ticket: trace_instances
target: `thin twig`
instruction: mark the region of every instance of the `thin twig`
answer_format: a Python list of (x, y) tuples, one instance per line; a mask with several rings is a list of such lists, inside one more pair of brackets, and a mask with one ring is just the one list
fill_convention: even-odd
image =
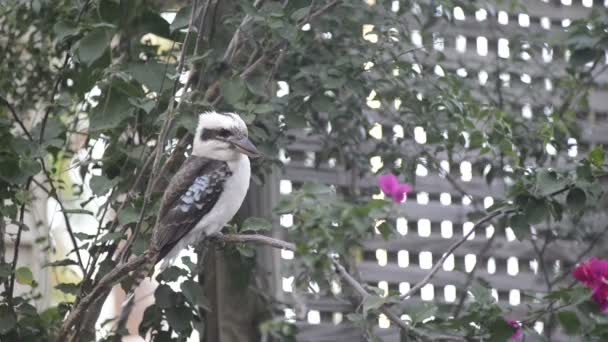
[(331, 1), (327, 4), (318, 10), (308, 16), (307, 15), (307, 20), (310, 21), (314, 20), (317, 17), (321, 15), (325, 12), (333, 7), (338, 4), (342, 0), (334, 0), (332, 1)]
[[(468, 289), (470, 287), (479, 264), (482, 262), (477, 262), (471, 271), (468, 275), (465, 283), (462, 289), (462, 293), (455, 308), (453, 312), (453, 317), (458, 318), (468, 294)], [(497, 235), (495, 232), (491, 237), (485, 244), (479, 254), (479, 258), (483, 260), (491, 247)]]
[[(596, 244), (602, 241), (602, 237), (608, 232), (608, 224), (600, 233), (595, 235), (585, 250), (582, 251), (574, 260), (574, 265), (578, 264), (588, 253), (592, 251)], [(571, 270), (568, 270), (563, 272), (552, 281), (552, 286), (553, 286), (571, 274)]]
[(69, 217), (65, 207), (62, 201), (59, 197), (58, 192), (54, 184), (50, 173), (47, 169), (43, 161), (41, 159), (41, 166), (43, 173), (46, 177), (48, 181), (50, 188), (50, 194), (57, 202), (60, 208), (60, 210), (65, 221), (66, 229), (73, 245), (75, 254), (77, 258), (78, 264), (84, 275), (86, 272), (82, 257), (81, 257), (79, 249)]
[[(236, 54), (235, 52), (240, 44), (240, 36), (242, 31), (247, 24), (253, 19), (251, 15), (247, 14), (245, 16), (237, 28), (228, 45), (224, 54), (222, 61), (227, 64), (232, 64), (233, 59)], [(263, 0), (257, 0), (253, 4), (254, 8), (258, 8), (263, 2)]]
[[(59, 70), (58, 76), (54, 84), (53, 88), (51, 92), (50, 101), (42, 121), (41, 124), (39, 139), (39, 142), (42, 143), (46, 126), (47, 121), (53, 106), (56, 94), (63, 79), (65, 69), (66, 69), (70, 59), (70, 52), (73, 41), (74, 40), (70, 40), (66, 47), (66, 54), (62, 65)], [(78, 25), (91, 0), (86, 0), (79, 12), (75, 21), (75, 26), (79, 26)]]
[[(548, 272), (545, 266), (544, 257), (544, 246), (542, 251), (538, 247), (534, 239), (530, 239), (530, 242), (539, 260), (538, 261), (538, 265), (541, 269), (542, 274), (544, 279), (547, 286), (547, 292), (551, 292), (551, 288), (552, 286)], [(546, 245), (546, 241), (548, 240), (545, 240), (545, 247)], [(548, 237), (545, 238), (548, 239)]]
[(138, 221), (129, 238), (121, 256), (120, 261), (128, 254), (130, 247), (137, 237), (143, 223), (146, 209), (149, 204), (155, 179), (160, 167), (164, 148), (170, 128), (172, 124), (174, 116), (176, 99), (175, 96), (178, 87), (180, 76), (183, 72), (189, 39), (194, 26), (195, 13), (198, 6), (198, 0), (194, 0), (187, 33), (184, 39), (177, 68), (177, 75), (173, 85), (172, 94), (167, 111), (166, 117), (157, 142), (154, 160), (151, 173), (147, 185)]
[[(354, 279), (338, 261), (334, 259), (332, 261), (337, 273), (360, 295), (363, 301), (371, 296), (356, 279)], [(379, 309), (379, 311), (386, 315), (389, 320), (394, 323), (402, 329), (406, 331), (410, 330), (405, 321), (401, 320), (399, 316), (392, 311), (387, 305), (382, 305)]]
[(25, 126), (23, 122), (19, 117), (15, 109), (8, 101), (8, 100), (1, 96), (0, 97), (0, 102), (1, 102), (8, 108), (12, 115), (14, 119), (23, 131), (26, 136), (27, 136), (28, 140), (33, 141), (33, 139), (31, 135)]
[(246, 80), (260, 65), (266, 61), (268, 57), (266, 53), (263, 53), (260, 57), (245, 70), (241, 73), (240, 77), (242, 80)]
[(406, 293), (400, 296), (400, 298), (405, 299), (409, 297), (417, 291), (424, 287), (438, 271), (443, 264), (446, 259), (469, 238), (475, 231), (478, 227), (490, 221), (499, 216), (514, 212), (514, 210), (503, 210), (505, 211), (499, 209), (487, 215), (481, 219), (473, 226), (471, 230), (460, 239), (451, 245), (443, 255), (441, 259), (437, 262), (422, 280), (415, 285)]
[[(18, 260), (21, 239), (24, 223), (25, 203), (21, 205), (20, 210), (18, 228), (16, 239), (13, 248), (14, 248), (12, 264), (10, 283), (8, 289), (7, 300), (9, 307), (11, 307), (13, 298), (14, 286), (16, 278), (16, 268)], [(29, 188), (29, 181), (28, 183), (25, 189)], [(4, 239), (4, 235), (0, 238)]]

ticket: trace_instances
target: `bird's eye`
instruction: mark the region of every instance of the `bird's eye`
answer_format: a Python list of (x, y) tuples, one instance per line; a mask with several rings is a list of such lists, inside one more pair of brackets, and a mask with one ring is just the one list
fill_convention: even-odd
[(228, 130), (226, 129), (222, 129), (218, 132), (218, 136), (223, 137), (221, 138), (226, 138), (230, 136), (231, 134), (232, 133)]

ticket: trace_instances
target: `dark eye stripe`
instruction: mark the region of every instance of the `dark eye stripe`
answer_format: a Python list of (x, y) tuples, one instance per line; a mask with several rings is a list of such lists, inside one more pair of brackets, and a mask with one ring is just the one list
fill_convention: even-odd
[(204, 129), (200, 137), (200, 139), (204, 141), (205, 140), (214, 139), (218, 137), (225, 138), (229, 137), (232, 133), (232, 132), (226, 129)]

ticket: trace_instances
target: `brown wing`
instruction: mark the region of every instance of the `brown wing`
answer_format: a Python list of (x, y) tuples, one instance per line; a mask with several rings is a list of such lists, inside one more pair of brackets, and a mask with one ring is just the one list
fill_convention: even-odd
[(223, 190), (224, 182), (232, 174), (226, 162), (199, 157), (190, 156), (171, 180), (163, 196), (159, 212), (157, 228), (154, 233), (153, 242), (160, 250), (159, 261), (175, 246), (178, 241), (194, 228), (198, 221), (212, 209)]

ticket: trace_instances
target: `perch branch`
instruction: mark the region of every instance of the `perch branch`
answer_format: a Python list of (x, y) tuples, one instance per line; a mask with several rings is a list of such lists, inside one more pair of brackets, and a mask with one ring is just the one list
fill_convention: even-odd
[[(274, 238), (261, 235), (235, 234), (227, 234), (211, 238), (217, 241), (228, 243), (250, 243), (263, 245), (267, 245), (272, 247), (295, 251), (295, 244)], [(369, 297), (370, 295), (360, 283), (348, 273), (346, 269), (335, 259), (332, 262), (339, 276), (356, 291), (363, 300)], [(391, 311), (387, 305), (384, 305), (378, 310), (386, 315), (388, 319), (401, 328), (405, 330), (410, 330), (405, 321), (401, 320), (398, 315)]]

